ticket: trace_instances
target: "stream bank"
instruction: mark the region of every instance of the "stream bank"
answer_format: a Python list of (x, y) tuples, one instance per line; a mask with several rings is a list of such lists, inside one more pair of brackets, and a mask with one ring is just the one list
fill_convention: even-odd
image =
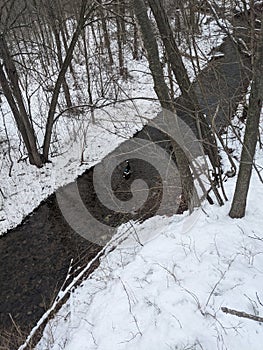
[[(69, 226), (61, 213), (54, 194), (49, 197), (17, 227), (9, 231), (5, 236), (0, 239), (0, 278), (1, 282), (0, 295), (0, 349), (17, 349), (28, 333), (52, 302), (62, 285), (67, 274), (71, 259), (74, 267), (83, 266), (95, 256), (101, 247), (85, 239), (79, 235)], [(238, 103), (242, 100), (246, 92), (251, 76), (250, 58), (246, 54), (242, 54), (232, 41), (227, 38), (219, 49), (225, 54), (218, 58), (212, 59), (206, 68), (199, 74), (198, 79), (194, 84), (203, 112), (208, 116), (214, 116), (219, 104), (219, 110), (216, 120), (217, 127), (225, 125), (233, 115)], [(92, 214), (100, 221), (113, 228), (131, 219), (143, 220), (154, 215), (157, 211), (162, 195), (159, 191), (159, 175), (151, 165), (139, 159), (130, 159), (133, 175), (127, 182), (122, 176), (123, 163), (113, 172), (112, 181), (112, 187), (120, 200), (127, 201), (131, 198), (130, 185), (134, 179), (144, 179), (150, 189), (148, 200), (143, 208), (133, 214), (114, 213), (103, 205), (99, 200), (94, 189), (93, 179), (94, 167), (88, 170), (76, 180), (83, 202)], [(145, 126), (143, 130), (137, 133), (135, 137), (159, 143), (163, 148), (169, 152), (171, 148), (170, 143), (159, 130)], [(179, 116), (195, 129), (193, 121), (187, 110), (187, 104), (179, 97), (176, 101), (176, 107)], [(122, 152), (122, 145), (113, 152), (116, 156)], [(114, 156), (110, 154), (105, 158)]]

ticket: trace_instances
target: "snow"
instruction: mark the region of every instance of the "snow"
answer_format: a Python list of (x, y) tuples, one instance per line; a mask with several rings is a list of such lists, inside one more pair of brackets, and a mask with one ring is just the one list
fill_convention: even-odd
[[(46, 164), (41, 170), (29, 165), (14, 121), (9, 108), (4, 98), (0, 106), (0, 111), (2, 115), (0, 119), (0, 173), (1, 179), (0, 190), (0, 236), (17, 225), (43, 201), (58, 188), (73, 181), (87, 169), (95, 165), (124, 141), (131, 137), (150, 120), (157, 115), (159, 108), (153, 88), (152, 80), (146, 58), (142, 57), (140, 61), (126, 59), (126, 63), (130, 76), (128, 80), (119, 79), (118, 84), (120, 92), (118, 98), (124, 102), (114, 103), (114, 91), (109, 82), (108, 93), (108, 99), (103, 100), (98, 96), (94, 102), (101, 107), (95, 110), (95, 124), (92, 124), (89, 109), (82, 108), (82, 114), (75, 114), (63, 113), (55, 124), (51, 148), (51, 164)], [(34, 119), (34, 126), (40, 146), (42, 144), (48, 107), (45, 103), (47, 92), (40, 88), (35, 81), (29, 86), (31, 96), (30, 109)], [(200, 69), (207, 63), (212, 48), (219, 45), (223, 39), (223, 35), (219, 32), (214, 20), (205, 25), (203, 20), (202, 29), (204, 36), (197, 39)], [(182, 51), (187, 52), (184, 61), (192, 81), (195, 75), (196, 67), (196, 60), (188, 59), (192, 51), (188, 45), (182, 45)], [(87, 82), (83, 81), (79, 91), (74, 88), (74, 82), (69, 80), (76, 99), (81, 91), (87, 96)], [(83, 67), (81, 63), (75, 65), (75, 69), (80, 81), (83, 80)], [(95, 73), (95, 78), (98, 68), (95, 54), (91, 63)], [(105, 85), (108, 84), (109, 77), (105, 76)], [(91, 35), (90, 40), (90, 46), (95, 39)], [(180, 92), (175, 85), (176, 97)], [(129, 98), (133, 98), (133, 101), (125, 101)], [(94, 77), (94, 85), (98, 84), (95, 79)]]
[[(186, 214), (169, 217), (153, 217), (142, 224), (134, 223), (132, 229), (127, 224), (120, 227), (117, 235), (127, 238), (114, 249), (101, 258), (100, 266), (93, 274), (71, 293), (69, 299), (45, 328), (43, 336), (36, 349), (41, 350), (48, 349), (57, 350), (62, 348), (68, 350), (143, 349), (246, 349), (261, 350), (263, 340), (262, 323), (222, 313), (221, 306), (255, 315), (263, 316), (263, 237), (262, 233), (263, 211), (261, 204), (263, 199), (263, 188), (258, 177), (254, 172), (248, 199), (248, 208), (245, 218), (234, 220), (228, 217), (230, 202), (221, 207), (206, 204), (191, 215)], [(232, 198), (235, 180), (230, 178), (225, 184), (228, 197)], [(258, 151), (258, 164), (262, 165), (262, 151)]]
[[(157, 216), (150, 219), (141, 224), (135, 222), (122, 225), (100, 259), (100, 266), (76, 289), (72, 288), (69, 299), (48, 323), (35, 350), (82, 349), (97, 350), (120, 349), (216, 349), (233, 350), (246, 349), (261, 350), (263, 340), (262, 323), (222, 312), (223, 307), (263, 318), (263, 236), (262, 232), (263, 218), (263, 187), (258, 174), (254, 171), (252, 176), (247, 205), (246, 216), (241, 219), (231, 219), (228, 215), (232, 201), (226, 202), (223, 206), (204, 204), (192, 214), (176, 215), (171, 217)], [(225, 190), (228, 198), (232, 199), (235, 186), (236, 178), (229, 178), (225, 183)], [(234, 157), (240, 158), (240, 144), (228, 134), (229, 147), (235, 147)], [(262, 150), (258, 150), (255, 163), (259, 171), (263, 170)], [(227, 158), (223, 157), (224, 169), (228, 168)]]
[[(142, 224), (131, 222), (121, 226), (105, 250), (105, 255), (101, 257), (99, 267), (77, 288), (70, 288), (71, 292), (68, 300), (48, 323), (36, 350), (82, 349), (97, 350), (115, 349), (119, 350), (170, 349), (216, 349), (233, 350), (246, 349), (261, 350), (263, 340), (262, 323), (222, 312), (223, 307), (263, 318), (263, 236), (262, 232), (263, 218), (263, 187), (257, 172), (253, 171), (247, 204), (246, 217), (232, 220), (228, 215), (230, 209), (231, 201), (226, 202), (223, 206), (204, 204), (190, 215), (186, 213), (170, 217), (158, 216), (149, 219)], [(232, 199), (235, 186), (236, 178), (229, 178), (225, 183), (225, 190), (228, 198)], [(260, 172), (263, 168), (263, 150), (257, 150), (255, 164)], [(229, 147), (235, 147), (234, 156), (240, 158), (240, 145), (234, 138), (231, 142), (231, 132), (229, 137)], [(227, 158), (223, 157), (224, 167), (228, 168)], [(239, 122), (237, 117), (234, 122)]]
[[(27, 161), (19, 161), (19, 140), (14, 122), (9, 115), (5, 117), (11, 146), (11, 155), (14, 163), (9, 177), (10, 162), (8, 156), (8, 142), (3, 144), (3, 150), (0, 157), (1, 165), (1, 189), (5, 197), (0, 194), (0, 234), (20, 223), (24, 217), (33, 211), (39, 204), (59, 187), (74, 180), (87, 169), (96, 164), (121, 143), (143, 128), (146, 123), (156, 115), (158, 107), (157, 103), (154, 99), (154, 94), (151, 82), (151, 77), (148, 73), (145, 60), (136, 63), (131, 60), (129, 68), (133, 77), (131, 81), (123, 82), (122, 87), (130, 98), (144, 97), (144, 100), (130, 102), (126, 101), (117, 105), (111, 105), (95, 111), (95, 124), (91, 123), (89, 115), (77, 119), (68, 120), (62, 117), (58, 121), (56, 127), (56, 134), (59, 151), (51, 159), (51, 163), (40, 169), (33, 166), (29, 166)], [(0, 131), (5, 131), (0, 121)], [(1, 139), (5, 140), (5, 134), (1, 133)], [(80, 163), (83, 152), (84, 163)], [(149, 96), (152, 100), (146, 100)], [(8, 107), (4, 104), (3, 109)]]
[[(263, 316), (263, 237), (262, 233), (263, 217), (263, 190), (257, 174), (253, 173), (245, 218), (237, 220), (229, 219), (228, 214), (231, 202), (227, 202), (222, 206), (205, 204), (190, 215), (186, 213), (170, 217), (158, 216), (149, 219), (142, 224), (131, 222), (120, 227), (112, 240), (104, 249), (105, 255), (100, 257), (100, 265), (77, 289), (71, 284), (65, 292), (61, 291), (53, 305), (38, 323), (45, 319), (69, 290), (71, 296), (47, 324), (36, 350), (83, 350), (176, 349), (212, 349), (233, 350), (246, 349), (261, 350), (263, 341), (262, 323), (224, 313), (221, 308), (226, 307), (251, 314)], [(4, 140), (6, 127), (12, 148), (11, 155), (14, 160), (11, 177), (8, 176), (10, 165), (6, 143), (1, 144), (1, 189), (5, 197), (0, 192), (0, 233), (5, 232), (16, 225), (44, 199), (60, 186), (73, 180), (85, 170), (98, 162), (122, 142), (131, 136), (156, 114), (159, 105), (153, 101), (139, 100), (135, 105), (131, 103), (111, 105), (95, 112), (96, 123), (92, 124), (89, 116), (80, 120), (73, 119), (65, 124), (66, 116), (58, 120), (56, 130), (62, 151), (52, 156), (52, 162), (41, 169), (29, 166), (26, 161), (18, 162), (19, 140), (15, 127), (5, 104), (1, 105), (4, 117), (0, 125), (0, 137)], [(145, 59), (139, 62), (127, 62), (133, 79), (121, 83), (128, 96), (154, 97), (151, 80)], [(216, 35), (216, 42), (197, 40), (198, 50), (205, 57), (223, 38)], [(236, 179), (228, 179), (225, 188), (228, 198), (232, 198)], [(257, 166), (263, 166), (261, 150), (257, 152)], [(188, 64), (189, 73), (195, 70)], [(81, 166), (80, 159), (82, 154), (84, 162)], [(79, 137), (71, 140), (74, 133)], [(210, 23), (209, 33), (214, 29)]]

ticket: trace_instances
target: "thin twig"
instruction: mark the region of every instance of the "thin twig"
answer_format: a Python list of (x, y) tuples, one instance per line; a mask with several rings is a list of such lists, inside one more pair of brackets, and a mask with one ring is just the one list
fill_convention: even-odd
[(13, 318), (10, 312), (9, 314), (8, 314), (11, 320), (11, 321), (20, 337), (22, 337), (22, 334), (19, 328)]

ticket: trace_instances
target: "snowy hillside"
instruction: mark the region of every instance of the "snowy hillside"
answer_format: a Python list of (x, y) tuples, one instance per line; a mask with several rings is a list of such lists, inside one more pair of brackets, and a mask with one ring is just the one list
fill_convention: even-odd
[[(245, 219), (233, 220), (228, 215), (237, 177), (226, 179), (225, 190), (229, 201), (222, 206), (204, 203), (190, 215), (156, 216), (142, 223), (131, 221), (119, 227), (117, 233), (98, 255), (100, 262), (99, 267), (76, 287), (73, 282), (59, 293), (53, 304), (45, 313), (19, 350), (24, 350), (48, 318), (41, 341), (36, 345), (35, 350), (197, 350), (261, 350), (263, 341), (262, 323), (263, 319), (263, 209), (261, 205), (263, 198), (263, 187), (258, 174), (254, 171), (251, 183)], [(0, 194), (0, 235), (17, 225), (46, 198), (60, 187), (72, 181), (86, 170), (99, 162), (125, 140), (129, 139), (149, 121), (156, 116), (160, 108), (156, 98), (146, 58), (136, 61), (130, 58), (127, 64), (130, 79), (117, 81), (120, 92), (118, 103), (113, 98), (95, 111), (95, 123), (84, 110), (79, 118), (77, 114), (66, 114), (57, 120), (53, 135), (50, 158), (52, 162), (39, 169), (29, 165), (8, 106), (4, 98), (0, 108), (2, 115), (0, 122), (0, 173), (1, 177)], [(191, 80), (195, 79), (195, 73), (206, 66), (213, 53), (212, 48), (216, 48), (222, 43), (223, 33), (216, 23), (204, 15), (202, 23), (202, 34), (195, 39), (195, 52), (199, 59), (198, 65), (192, 52), (182, 46), (183, 58)], [(240, 155), (240, 143), (237, 138), (233, 141), (229, 131), (225, 140), (235, 162)], [(263, 170), (263, 150), (257, 150), (257, 171)], [(228, 156), (222, 151), (222, 162), (226, 161), (224, 175), (229, 168)], [(41, 145), (43, 137), (41, 129), (35, 126)], [(240, 137), (245, 129), (239, 123), (237, 130)], [(174, 98), (180, 94), (179, 87), (175, 84)], [(215, 51), (214, 55), (219, 57), (225, 54)], [(82, 68), (78, 66), (77, 73), (82, 76)], [(36, 125), (41, 120), (36, 112)], [(84, 274), (95, 258), (80, 274)], [(164, 67), (167, 81), (167, 67)]]
[[(225, 307), (256, 316), (263, 316), (263, 235), (262, 231), (263, 221), (263, 187), (255, 173), (250, 190), (247, 214), (244, 219), (233, 220), (228, 217), (230, 202), (222, 207), (206, 205), (191, 216), (155, 217), (148, 220), (141, 225), (135, 223), (132, 228), (121, 227), (119, 233), (127, 238), (113, 251), (102, 258), (100, 266), (82, 285), (72, 292), (68, 301), (46, 327), (42, 339), (36, 348), (38, 350), (67, 350), (150, 349), (154, 350), (167, 349), (224, 349), (235, 350), (246, 349), (261, 350), (263, 339), (262, 324), (249, 319), (224, 313), (221, 308)], [(226, 184), (227, 194), (231, 197), (235, 181), (230, 179)], [(257, 156), (262, 159), (262, 150)]]
[[(115, 104), (110, 101), (109, 105), (95, 111), (95, 125), (91, 122), (89, 113), (85, 112), (79, 117), (72, 115), (61, 117), (57, 123), (53, 137), (53, 146), (54, 151), (51, 155), (52, 164), (46, 164), (44, 168), (39, 169), (29, 165), (26, 157), (21, 150), (21, 140), (7, 103), (4, 97), (0, 107), (0, 112), (4, 115), (0, 119), (0, 174), (1, 178), (0, 207), (0, 235), (17, 225), (45, 199), (59, 187), (74, 180), (87, 169), (95, 165), (121, 143), (129, 138), (139, 130), (151, 119), (157, 115), (159, 108), (153, 88), (152, 81), (146, 58), (142, 58), (139, 62), (127, 58), (127, 65), (130, 76), (128, 80), (120, 80), (118, 83), (122, 92), (120, 97), (125, 102)], [(213, 48), (222, 44), (223, 36), (214, 20), (202, 26), (203, 35), (198, 40), (199, 64), (203, 67), (209, 59), (209, 54)], [(190, 77), (194, 78), (193, 60), (185, 57), (185, 61)], [(38, 103), (36, 100), (33, 109), (39, 124), (43, 122)], [(77, 67), (79, 76), (83, 76), (83, 67)], [(43, 130), (37, 128), (37, 133), (42, 140)], [(177, 97), (180, 93), (179, 88), (175, 92)], [(42, 113), (47, 116), (47, 110)], [(129, 98), (136, 99), (128, 102)], [(188, 52), (187, 47), (182, 50)]]
[[(96, 164), (104, 157), (121, 143), (142, 128), (147, 121), (157, 114), (157, 102), (144, 100), (140, 104), (129, 102), (121, 103), (117, 106), (109, 106), (95, 112), (96, 120), (95, 125), (91, 123), (89, 114), (84, 118), (73, 118), (70, 122), (62, 119), (57, 126), (56, 138), (61, 148), (58, 154), (51, 156), (52, 163), (40, 169), (28, 165), (27, 161), (18, 161), (19, 153), (16, 147), (19, 143), (15, 123), (10, 117), (6, 126), (12, 136), (10, 140), (11, 145), (12, 169), (8, 158), (7, 143), (2, 146), (3, 150), (0, 158), (1, 170), (1, 187), (4, 198), (0, 194), (0, 235), (21, 222), (23, 218), (35, 209), (39, 203), (59, 187), (74, 180), (87, 169)], [(136, 62), (136, 69), (146, 73), (133, 72), (133, 82), (123, 82), (123, 87), (131, 97), (143, 96), (148, 97), (153, 97), (153, 90), (151, 84), (151, 76), (147, 75), (147, 68), (145, 60), (140, 63)], [(132, 61), (129, 67), (131, 71), (135, 70), (135, 65)], [(5, 135), (0, 133), (0, 139), (5, 139)], [(0, 122), (0, 130), (5, 131)], [(82, 157), (84, 162), (80, 161)]]

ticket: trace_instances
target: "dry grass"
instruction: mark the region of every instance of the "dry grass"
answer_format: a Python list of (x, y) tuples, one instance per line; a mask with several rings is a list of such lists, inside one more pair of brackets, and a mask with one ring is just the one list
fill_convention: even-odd
[[(28, 333), (24, 331), (21, 330), (16, 323), (12, 319), (12, 326), (7, 330), (8, 329), (3, 329), (3, 325), (1, 328), (0, 333), (0, 350), (17, 350), (21, 344), (23, 344), (26, 339), (28, 335)], [(28, 350), (33, 350), (33, 346), (29, 345)]]

